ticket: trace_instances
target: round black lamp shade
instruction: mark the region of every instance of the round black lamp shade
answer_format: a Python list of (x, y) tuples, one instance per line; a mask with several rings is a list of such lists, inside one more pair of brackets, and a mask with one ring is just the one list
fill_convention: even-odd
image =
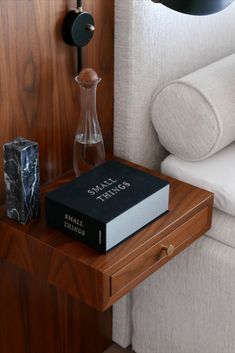
[(167, 7), (179, 12), (187, 14), (202, 16), (203, 15), (208, 15), (221, 11), (231, 4), (234, 0), (151, 0), (156, 3), (161, 3)]

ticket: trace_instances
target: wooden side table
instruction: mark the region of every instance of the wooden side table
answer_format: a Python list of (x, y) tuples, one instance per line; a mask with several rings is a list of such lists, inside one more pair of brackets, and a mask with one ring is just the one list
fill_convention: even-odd
[[(49, 184), (42, 187), (42, 212), (40, 218), (24, 226), (7, 219), (4, 207), (0, 210), (0, 273), (1, 279), (0, 302), (0, 347), (1, 353), (52, 353), (56, 352), (81, 353), (102, 353), (111, 343), (111, 328), (112, 324), (111, 307), (116, 301), (188, 246), (210, 228), (212, 215), (213, 197), (211, 193), (169, 177), (165, 177), (170, 183), (170, 208), (169, 212), (142, 229), (133, 236), (112, 250), (108, 254), (104, 255), (74, 239), (47, 226), (45, 221), (44, 206), (44, 195), (49, 191), (71, 180), (73, 174), (69, 173)], [(158, 172), (148, 171), (149, 173), (162, 177)], [(139, 167), (138, 168), (147, 171), (147, 169)]]

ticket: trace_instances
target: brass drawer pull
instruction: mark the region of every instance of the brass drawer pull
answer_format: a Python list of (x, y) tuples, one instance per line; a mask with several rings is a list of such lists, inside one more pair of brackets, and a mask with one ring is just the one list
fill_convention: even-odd
[(163, 244), (162, 249), (162, 250), (166, 251), (167, 256), (169, 256), (173, 255), (173, 254), (175, 250), (175, 249), (174, 245), (170, 244), (171, 245), (165, 246)]

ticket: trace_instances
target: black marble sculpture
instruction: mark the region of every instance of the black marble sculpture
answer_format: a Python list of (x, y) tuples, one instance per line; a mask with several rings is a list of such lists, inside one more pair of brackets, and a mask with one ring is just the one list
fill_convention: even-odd
[(40, 184), (39, 163), (39, 159), (38, 144), (20, 137), (13, 141), (4, 145), (3, 147), (4, 157), (4, 172), (6, 192), (6, 196), (7, 216), (12, 219), (16, 220), (23, 224), (27, 223), (30, 220), (38, 216), (40, 207), (39, 204), (40, 193), (39, 188)]

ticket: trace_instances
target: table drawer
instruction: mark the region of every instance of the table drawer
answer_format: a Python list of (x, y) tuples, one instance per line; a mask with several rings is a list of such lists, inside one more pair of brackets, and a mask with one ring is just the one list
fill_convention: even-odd
[(113, 295), (127, 287), (131, 286), (134, 282), (135, 285), (141, 282), (142, 278), (154, 272), (159, 267), (164, 264), (186, 247), (186, 245), (194, 240), (205, 231), (209, 228), (210, 218), (210, 212), (209, 207), (206, 207), (182, 225), (176, 229), (160, 241), (147, 250), (131, 262), (111, 276), (111, 295)]

